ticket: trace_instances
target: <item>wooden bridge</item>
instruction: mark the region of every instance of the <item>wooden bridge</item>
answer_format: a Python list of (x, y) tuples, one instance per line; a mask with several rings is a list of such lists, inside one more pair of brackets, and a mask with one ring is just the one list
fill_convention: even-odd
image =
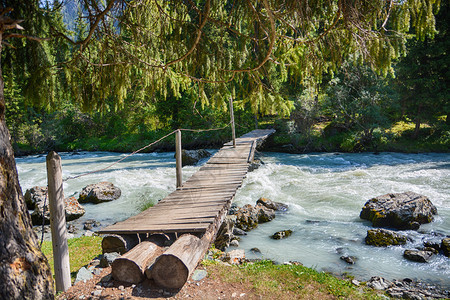
[[(135, 216), (102, 229), (99, 233), (109, 235), (103, 239), (103, 249), (113, 249), (119, 238), (126, 252), (134, 245), (133, 249), (114, 262), (112, 273), (116, 279), (135, 283), (144, 279), (144, 275), (155, 280), (160, 285), (171, 288), (181, 288), (186, 281), (188, 277), (212, 242), (220, 226), (230, 207), (237, 190), (242, 184), (255, 153), (256, 147), (275, 130), (255, 130), (236, 139), (236, 148), (231, 142), (224, 145), (214, 156), (180, 187), (154, 206)], [(165, 239), (171, 239), (175, 240), (171, 247), (161, 256), (161, 235)]]

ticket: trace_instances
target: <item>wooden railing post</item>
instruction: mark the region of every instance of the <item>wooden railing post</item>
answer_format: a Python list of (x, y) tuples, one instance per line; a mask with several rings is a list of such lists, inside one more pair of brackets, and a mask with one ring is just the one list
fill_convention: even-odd
[(48, 193), (52, 242), (54, 261), (54, 271), (56, 287), (56, 291), (66, 291), (71, 285), (70, 267), (68, 246), (67, 239), (67, 232), (65, 216), (63, 186), (62, 177), (61, 158), (56, 152), (52, 151), (48, 155), (46, 159), (48, 186)]
[(175, 153), (176, 159), (176, 187), (178, 188), (182, 186), (182, 154), (181, 135), (181, 130), (178, 129), (176, 132), (176, 137), (175, 141), (176, 147), (176, 155)]
[(232, 133), (233, 147), (236, 148), (236, 143), (235, 126), (234, 117), (233, 100), (231, 96), (230, 96), (229, 100), (230, 112), (231, 125)]

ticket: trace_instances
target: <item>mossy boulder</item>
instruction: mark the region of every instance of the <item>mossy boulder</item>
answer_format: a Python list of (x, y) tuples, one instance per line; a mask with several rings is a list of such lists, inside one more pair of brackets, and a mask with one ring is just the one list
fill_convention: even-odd
[(441, 243), (441, 248), (445, 256), (450, 257), (450, 238), (444, 238)]
[(399, 229), (410, 229), (417, 230), (420, 226), (420, 224), (428, 223), (434, 220), (434, 217), (437, 213), (437, 209), (427, 197), (413, 192), (405, 192), (403, 193), (395, 193), (387, 194), (373, 198), (367, 201), (362, 209), (360, 216), (363, 219), (371, 221), (375, 227), (387, 227)]
[(248, 204), (247, 204), (237, 210), (236, 215), (236, 221), (235, 226), (245, 231), (249, 231), (252, 229), (256, 228), (258, 225), (258, 216), (255, 209), (252, 205)]
[(99, 203), (112, 201), (118, 199), (121, 195), (121, 190), (112, 183), (110, 182), (99, 182), (101, 183), (93, 184), (89, 185), (82, 189), (78, 201), (81, 203), (93, 203), (97, 204)]
[(384, 229), (372, 229), (368, 231), (365, 240), (366, 245), (371, 245), (379, 247), (385, 247), (395, 245), (404, 245), (407, 241), (407, 237), (393, 231)]
[(254, 207), (249, 204), (247, 204), (237, 210), (235, 214), (236, 216), (236, 221), (235, 225), (236, 227), (245, 231), (249, 231), (257, 227), (259, 223), (263, 223), (271, 221), (275, 218), (275, 211), (264, 206), (260, 204), (258, 204)]

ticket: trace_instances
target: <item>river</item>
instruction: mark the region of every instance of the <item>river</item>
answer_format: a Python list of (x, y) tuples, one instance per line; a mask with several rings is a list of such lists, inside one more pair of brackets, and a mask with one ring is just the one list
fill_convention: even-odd
[[(425, 154), (404, 154), (398, 153), (360, 154), (322, 153), (305, 154), (261, 153), (264, 165), (247, 176), (234, 201), (237, 205), (254, 204), (258, 198), (263, 197), (290, 205), (288, 212), (278, 214), (273, 221), (261, 225), (240, 240), (240, 248), (245, 249), (247, 257), (272, 259), (279, 262), (295, 260), (313, 268), (338, 274), (347, 273), (365, 281), (372, 276), (380, 276), (390, 279), (412, 278), (437, 283), (450, 289), (450, 259), (438, 254), (428, 263), (424, 264), (408, 261), (403, 258), (403, 251), (420, 246), (424, 240), (439, 240), (450, 232), (450, 154), (429, 153)], [(139, 212), (142, 206), (149, 201), (156, 203), (175, 189), (175, 173), (174, 152), (137, 154), (103, 172), (66, 181), (64, 185), (65, 197), (78, 194), (84, 186), (101, 181), (110, 181), (122, 189), (122, 197), (112, 202), (94, 205), (86, 204), (86, 215), (73, 223), (80, 228), (87, 219), (96, 219), (104, 226), (124, 219)], [(422, 225), (418, 231), (407, 231), (413, 240), (404, 246), (381, 248), (364, 245), (367, 230), (371, 228), (370, 223), (359, 218), (360, 211), (367, 200), (380, 194), (411, 191), (428, 196), (439, 211), (433, 223)], [(100, 152), (82, 152), (78, 154), (61, 153), (64, 178), (104, 167), (125, 155), (123, 154)], [(46, 186), (45, 156), (29, 156), (16, 159), (22, 191), (36, 185)], [(283, 240), (273, 240), (269, 238), (275, 231), (293, 229), (293, 236)], [(350, 265), (339, 259), (342, 254), (357, 257), (356, 264)], [(189, 178), (199, 167), (183, 167), (183, 179)], [(261, 249), (261, 254), (254, 254), (249, 250), (255, 247)]]

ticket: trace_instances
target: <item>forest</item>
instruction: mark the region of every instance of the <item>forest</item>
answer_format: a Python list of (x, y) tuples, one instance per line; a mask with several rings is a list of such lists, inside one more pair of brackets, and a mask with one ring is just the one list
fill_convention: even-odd
[[(50, 31), (54, 38), (41, 40), (25, 39), (9, 39), (10, 47), (4, 47), (2, 59), (5, 87), (6, 119), (16, 155), (57, 151), (94, 150), (129, 152), (151, 142), (176, 128), (207, 129), (225, 127), (229, 122), (228, 97), (233, 97), (238, 135), (254, 128), (274, 127), (278, 132), (268, 145), (269, 150), (288, 152), (334, 151), (353, 152), (368, 151), (433, 152), (448, 152), (450, 139), (449, 124), (449, 69), (448, 4), (444, 1), (436, 12), (435, 30), (420, 34), (408, 32), (404, 45), (393, 38), (389, 45), (372, 46), (366, 59), (349, 45), (341, 57), (335, 57), (338, 53), (322, 53), (327, 62), (320, 62), (315, 51), (323, 51), (323, 46), (303, 48), (278, 58), (284, 64), (272, 59), (262, 68), (247, 76), (237, 75), (234, 80), (218, 78), (224, 74), (215, 74), (213, 64), (229, 64), (241, 54), (226, 46), (234, 44), (233, 31), (229, 30), (226, 35), (215, 36), (219, 29), (210, 27), (205, 44), (220, 52), (221, 59), (209, 57), (196, 69), (189, 70), (190, 77), (181, 75), (184, 71), (158, 71), (150, 74), (149, 66), (135, 62), (143, 59), (131, 55), (131, 44), (116, 45), (111, 35), (98, 33), (85, 52), (69, 40), (81, 40), (88, 35), (89, 20), (85, 17), (86, 13), (77, 2), (47, 3), (39, 9), (45, 13), (25, 16), (23, 25), (31, 35), (46, 37)], [(230, 139), (229, 129), (198, 134), (188, 134), (182, 138), (186, 148), (217, 147)], [(257, 50), (258, 44), (250, 40), (249, 45), (241, 45), (247, 59), (261, 60), (264, 54)], [(124, 41), (132, 39), (136, 29), (130, 27), (125, 30), (116, 30), (114, 39)], [(172, 150), (173, 140), (159, 145), (159, 150)], [(172, 38), (184, 39), (173, 27)], [(282, 65), (298, 64), (299, 68), (287, 68)], [(118, 25), (112, 21), (108, 30)], [(212, 77), (195, 77), (196, 73)], [(149, 37), (140, 37), (142, 43)], [(249, 24), (237, 25), (244, 28)]]

